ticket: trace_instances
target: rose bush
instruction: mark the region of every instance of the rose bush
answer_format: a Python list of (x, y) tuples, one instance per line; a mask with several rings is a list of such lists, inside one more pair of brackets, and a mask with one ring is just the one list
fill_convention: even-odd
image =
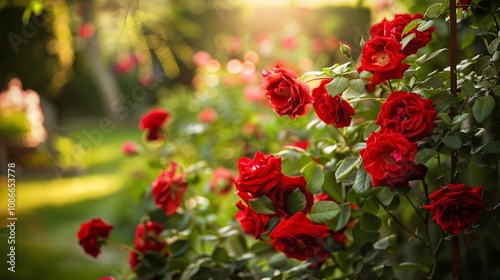
[[(499, 17), (494, 13), (480, 13), (477, 1), (465, 5), (460, 23), (466, 35), (460, 44), (464, 49), (479, 36), (486, 46), (477, 47), (487, 53), (469, 54), (456, 64), (441, 66), (443, 56), (448, 52), (450, 61), (457, 60), (456, 25), (456, 2), (446, 2), (430, 5), (425, 14), (398, 14), (391, 20), (383, 19), (367, 30), (367, 39), (360, 42), (360, 58), (355, 58), (346, 43), (339, 46), (347, 61), (299, 75), (284, 63), (275, 64), (261, 74), (261, 97), (267, 97), (270, 114), (263, 113), (240, 126), (242, 135), (229, 141), (242, 152), (232, 163), (235, 176), (207, 166), (211, 158), (192, 162), (193, 153), (183, 155), (184, 139), (194, 139), (197, 147), (210, 146), (214, 141), (202, 141), (195, 135), (205, 133), (222, 121), (244, 118), (251, 110), (224, 117), (225, 110), (216, 110), (220, 117), (200, 125), (179, 129), (187, 138), (167, 138), (153, 169), (166, 168), (151, 186), (144, 189), (147, 213), (135, 236), (135, 248), (130, 252), (131, 279), (284, 279), (441, 279), (481, 273), (479, 263), (497, 259), (500, 250), (499, 209), (496, 169), (500, 152), (499, 116), (495, 112), (500, 92), (498, 62), (500, 56)], [(435, 39), (446, 34), (446, 23), (450, 26), (448, 49), (432, 49), (443, 40)], [(222, 196), (216, 189), (226, 189), (230, 176), (235, 188), (235, 195)], [(471, 253), (459, 255), (461, 239), (466, 239)], [(297, 47), (293, 40), (285, 40), (287, 50)], [(500, 275), (499, 269), (490, 269), (488, 277)], [(472, 29), (468, 17), (478, 17)], [(236, 154), (221, 148), (220, 155)], [(266, 143), (275, 135), (280, 142)], [(467, 258), (462, 266), (457, 262), (461, 258)]]

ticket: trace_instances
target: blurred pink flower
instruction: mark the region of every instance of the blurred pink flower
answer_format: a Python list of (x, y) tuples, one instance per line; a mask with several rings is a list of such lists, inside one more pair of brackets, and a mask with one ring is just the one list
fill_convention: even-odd
[(210, 54), (208, 52), (204, 51), (197, 51), (193, 56), (193, 61), (198, 67), (204, 65), (212, 58)]
[(131, 140), (124, 142), (122, 146), (122, 152), (126, 155), (134, 155), (138, 153), (139, 148), (138, 144), (133, 141), (129, 141)]
[(79, 29), (79, 36), (83, 38), (84, 39), (89, 39), (93, 37), (94, 35), (94, 30), (95, 32), (93, 25), (90, 23), (84, 23)]
[(218, 116), (216, 110), (211, 107), (206, 107), (208, 108), (205, 108), (201, 111), (200, 112), (198, 116), (199, 117), (199, 121), (203, 123), (210, 123), (216, 120)]

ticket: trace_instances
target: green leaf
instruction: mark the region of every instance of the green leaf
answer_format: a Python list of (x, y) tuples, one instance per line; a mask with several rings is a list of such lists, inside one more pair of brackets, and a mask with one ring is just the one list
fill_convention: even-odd
[(359, 157), (355, 158), (346, 158), (343, 160), (338, 168), (335, 173), (335, 178), (336, 176), (337, 181), (339, 181), (348, 176), (356, 166), (361, 160), (361, 159), (362, 158)]
[(472, 110), (474, 118), (480, 123), (481, 123), (491, 114), (493, 110), (495, 105), (495, 101), (493, 97), (488, 95), (484, 96), (478, 97), (474, 103)]
[(212, 259), (218, 263), (227, 263), (229, 260), (229, 255), (226, 249), (225, 249), (221, 247), (217, 246), (214, 250), (212, 254)]
[(433, 157), (434, 153), (434, 149), (426, 148), (425, 149), (419, 150), (415, 156), (415, 160), (414, 158), (415, 163), (420, 164), (425, 164)]
[(469, 46), (471, 44), (472, 44), (475, 38), (474, 32), (471, 29), (462, 40), (461, 43), (461, 49), (463, 50)]
[(418, 270), (426, 272), (429, 272), (429, 267), (425, 265), (417, 263), (409, 262), (404, 262), (402, 263), (401, 263), (394, 268), (396, 270)]
[(454, 135), (450, 135), (443, 139), (443, 143), (451, 149), (459, 149), (462, 145), (461, 139), (457, 136)]
[(377, 214), (379, 210), (380, 206), (378, 202), (374, 199), (372, 198), (368, 198), (368, 199), (364, 201), (364, 203), (362, 207), (366, 212), (373, 214)]
[(468, 96), (473, 96), (476, 92), (474, 84), (470, 81), (465, 81), (461, 86), (461, 90)]
[(380, 229), (382, 225), (382, 221), (379, 217), (369, 213), (363, 213), (360, 220), (361, 226), (362, 229), (368, 232), (376, 232)]
[(366, 127), (366, 128), (363, 135), (364, 139), (367, 139), (372, 133), (373, 132), (378, 130), (379, 128), (379, 126), (373, 122)]
[(316, 194), (320, 191), (325, 179), (325, 177), (322, 168), (313, 161), (312, 161), (307, 165), (306, 165), (302, 172), (302, 174), (307, 183), (307, 189), (312, 195)]
[(427, 30), (433, 26), (434, 26), (434, 20), (430, 20), (428, 21), (422, 21), (417, 28), (418, 31), (422, 32)]
[(482, 56), (477, 59), (475, 65), (475, 69), (476, 73), (482, 73), (483, 70), (490, 65), (491, 61), (491, 57), (486, 55), (484, 56)]
[(309, 214), (309, 217), (312, 222), (317, 223), (324, 223), (334, 218), (340, 213), (340, 209), (339, 205), (335, 202), (331, 201), (318, 201), (313, 205)]
[(399, 196), (398, 195), (394, 195), (391, 200), (387, 205), (387, 208), (390, 210), (394, 210), (398, 208), (400, 204), (400, 200), (401, 201)]
[(336, 201), (344, 201), (345, 199), (345, 189), (342, 185), (342, 184), (336, 182), (335, 176), (333, 171), (324, 174), (324, 178), (325, 178), (324, 182), (322, 186), (322, 190), (330, 197), (334, 199)]
[(490, 54), (494, 54), (498, 49), (500, 44), (500, 37), (498, 37), (494, 39), (488, 46), (488, 51)]
[(416, 19), (408, 23), (401, 34), (401, 35), (405, 35), (406, 34), (413, 29), (423, 21), (420, 19)]
[(465, 113), (461, 115), (459, 115), (454, 117), (452, 121), (452, 130), (458, 129), (462, 121), (466, 120), (469, 116), (469, 114)]
[(428, 7), (425, 13), (425, 17), (433, 19), (438, 18), (441, 12), (441, 3), (437, 3)]
[(483, 146), (483, 151), (486, 153), (500, 153), (500, 141), (492, 141)]
[(437, 77), (435, 76), (431, 76), (431, 77), (423, 81), (419, 86), (421, 88), (434, 88), (439, 89), (444, 87), (444, 85), (442, 81)]
[(496, 96), (500, 96), (500, 86), (495, 86), (493, 89), (493, 91)]
[(348, 88), (349, 84), (349, 79), (342, 77), (335, 77), (331, 82), (326, 85), (327, 90), (329, 94), (333, 97), (342, 93)]
[(361, 165), (358, 170), (353, 187), (354, 190), (359, 194), (367, 192), (371, 187), (372, 179), (371, 181), (371, 177), (365, 170), (363, 165)]
[(174, 258), (182, 256), (188, 252), (191, 247), (189, 241), (185, 240), (178, 240), (168, 246), (170, 247), (168, 247), (171, 253), (171, 258)]
[(447, 48), (444, 48), (437, 50), (430, 55), (428, 57), (424, 62), (428, 61), (436, 57), (443, 52), (448, 50)]
[(379, 240), (373, 244), (374, 249), (381, 250), (385, 250), (391, 245), (395, 243), (397, 236), (397, 234), (393, 234)]
[[(243, 256), (247, 251), (247, 245), (245, 239), (242, 235), (238, 234), (239, 235), (233, 235), (227, 238), (227, 247), (230, 252), (234, 255), (239, 256)], [(269, 223), (272, 219), (268, 221), (268, 225)]]
[(414, 33), (409, 34), (411, 35), (406, 36), (401, 40), (402, 48), (403, 50), (406, 47), (409, 42), (415, 38), (416, 38), (416, 34)]
[(365, 84), (363, 80), (361, 79), (354, 79), (349, 81), (349, 87), (355, 91), (359, 93), (363, 93), (365, 89)]
[(429, 96), (429, 99), (436, 105), (441, 105), (454, 103), (458, 101), (457, 97), (447, 92), (442, 91)]
[(275, 213), (275, 209), (272, 201), (266, 196), (261, 196), (261, 197), (250, 199), (249, 202), (251, 208), (258, 213), (263, 214), (273, 214)]
[(300, 188), (297, 188), (289, 194), (287, 198), (286, 205), (287, 211), (292, 215), (298, 212), (299, 212), (303, 211), (306, 205), (306, 198), (304, 194)]
[(349, 203), (345, 203), (340, 206), (341, 208), (340, 214), (338, 219), (334, 230), (336, 231), (340, 230), (346, 225), (350, 218), (351, 211), (351, 207)]
[(440, 118), (448, 125), (452, 124), (451, 123), (451, 120), (449, 115), (445, 112), (443, 112), (439, 114)]

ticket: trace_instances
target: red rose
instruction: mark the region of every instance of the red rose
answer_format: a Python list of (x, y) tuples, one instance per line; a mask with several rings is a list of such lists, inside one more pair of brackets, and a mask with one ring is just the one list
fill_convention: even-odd
[(324, 122), (328, 124), (334, 124), (338, 128), (344, 127), (350, 125), (352, 118), (355, 112), (352, 106), (345, 100), (339, 95), (333, 97), (327, 92), (326, 86), (332, 79), (324, 79), (321, 83), (317, 88), (313, 89), (312, 94), (314, 101), (313, 105), (316, 115)]
[(435, 28), (436, 27), (432, 27), (424, 31), (417, 31), (418, 26), (415, 27), (407, 33), (403, 35), (402, 33), (407, 25), (411, 22), (416, 19), (424, 19), (423, 15), (419, 13), (412, 16), (408, 14), (396, 14), (394, 20), (388, 21), (385, 19), (381, 22), (373, 26), (370, 30), (370, 34), (372, 38), (376, 36), (387, 37), (391, 38), (397, 41), (397, 42), (401, 42), (403, 36), (408, 36), (412, 34), (417, 36), (411, 40), (402, 51), (402, 54), (406, 56), (414, 54), (421, 48), (425, 46), (431, 39), (431, 35)]
[(187, 182), (185, 180), (186, 175), (185, 173), (178, 175), (174, 174), (176, 173), (177, 164), (175, 162), (171, 162), (170, 166), (170, 170), (164, 169), (157, 178), (152, 184), (152, 191), (156, 205), (164, 210), (167, 216), (171, 216), (175, 213), (177, 208), (182, 204), (183, 195), (186, 190), (187, 186)]
[(77, 234), (79, 240), (79, 244), (83, 247), (84, 251), (95, 258), (100, 254), (100, 249), (101, 245), (105, 242), (114, 226), (105, 223), (99, 218), (95, 218), (90, 221), (82, 224)]
[(107, 277), (101, 278), (98, 280), (115, 280), (115, 278), (111, 276)]
[(214, 170), (211, 181), (210, 182), (210, 187), (211, 191), (217, 194), (226, 194), (231, 190), (232, 186), (232, 181), (233, 175), (232, 171), (226, 168), (222, 167), (218, 167), (218, 168)]
[(290, 194), (297, 189), (301, 191), (305, 198), (306, 202), (304, 208), (300, 212), (307, 214), (310, 210), (314, 202), (314, 197), (308, 192), (306, 187), (307, 183), (303, 177), (303, 176), (290, 177), (285, 175), (283, 175), (280, 182), (276, 187), (270, 197), (273, 203), (275, 208), (275, 212), (279, 215), (287, 218), (291, 217), (294, 213), (290, 213), (287, 206), (287, 201)]
[(162, 231), (163, 231), (163, 227), (162, 223), (156, 222), (147, 221), (146, 224), (146, 230), (144, 230), (144, 224), (138, 224), (136, 229), (135, 238), (135, 244), (138, 245), (149, 243), (154, 243), (163, 242), (163, 240), (161, 240), (159, 236)]
[(372, 176), (372, 186), (387, 186), (392, 190), (399, 187), (409, 187), (408, 181), (421, 179), (425, 174), (425, 166), (415, 165), (414, 158), (418, 150), (417, 143), (408, 141), (406, 137), (398, 133), (384, 134), (373, 132), (367, 141), (365, 150), (360, 151), (366, 171)]
[(243, 157), (238, 160), (238, 165), (239, 175), (232, 180), (238, 191), (250, 193), (254, 197), (259, 197), (268, 193), (278, 184), (281, 178), (281, 158), (270, 155), (265, 155), (259, 151), (257, 151), (253, 159)]
[(306, 115), (310, 108), (312, 102), (313, 102), (312, 98), (309, 94), (309, 86), (303, 82), (297, 79), (297, 75), (293, 70), (281, 68), (280, 66), (276, 66), (272, 71), (264, 70), (262, 76), (262, 80), (261, 84), (263, 89), (266, 90), (266, 96), (270, 103), (272, 108), (279, 116), (288, 115), (292, 120), (298, 117)]
[(139, 129), (143, 130), (147, 130), (147, 140), (150, 141), (162, 139), (161, 129), (164, 123), (166, 122), (170, 115), (169, 113), (159, 108), (155, 108), (148, 113), (141, 117), (139, 125)]
[(411, 141), (417, 141), (422, 139), (431, 134), (435, 126), (436, 115), (437, 113), (433, 105), (432, 101), (421, 98), (418, 94), (401, 91), (397, 91), (391, 93), (386, 101), (382, 104), (380, 113), (375, 123), (381, 127), (380, 133), (384, 134), (391, 133), (399, 133), (405, 136)]
[(371, 72), (373, 75), (370, 81), (373, 84), (379, 84), (387, 80), (396, 78), (398, 79), (402, 78), (404, 73), (410, 66), (410, 64), (402, 63), (406, 56), (401, 53), (401, 44), (393, 39), (385, 37), (375, 37), (366, 42), (362, 50), (361, 65), (361, 69)]
[(458, 184), (456, 185), (450, 184), (447, 186), (441, 187), (440, 189), (429, 195), (430, 204), (422, 207), (423, 209), (427, 210), (433, 214), (433, 220), (435, 220), (437, 224), (441, 226), (443, 230), (451, 234), (459, 234), (476, 220), (480, 217), (480, 213), (485, 209), (485, 202), (481, 195), (483, 186), (478, 186), (473, 189), (463, 184)]
[(249, 207), (244, 205), (240, 200), (236, 205), (240, 211), (235, 214), (235, 218), (240, 224), (245, 233), (253, 235), (255, 239), (261, 239), (261, 235), (264, 233), (267, 223), (271, 216), (258, 213)]
[(323, 239), (329, 235), (329, 228), (325, 225), (316, 225), (308, 219), (304, 213), (298, 212), (289, 219), (283, 219), (274, 229), (269, 236), (272, 240), (271, 244), (275, 246), (276, 249), (281, 251), (289, 258), (294, 258), (302, 261), (314, 259), (316, 260), (323, 261), (328, 258), (328, 253), (325, 249), (325, 243)]

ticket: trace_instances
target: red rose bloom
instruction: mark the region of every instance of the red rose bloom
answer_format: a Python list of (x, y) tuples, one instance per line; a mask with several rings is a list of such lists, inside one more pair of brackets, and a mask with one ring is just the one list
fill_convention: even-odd
[[(411, 22), (416, 19), (424, 19), (423, 15), (419, 13), (412, 16), (408, 14), (396, 14), (394, 20), (388, 21), (385, 19), (381, 22), (372, 26), (370, 30), (370, 34), (372, 38), (378, 36), (391, 38), (398, 42), (401, 42), (403, 36), (402, 33), (407, 25)], [(432, 27), (424, 31), (417, 31), (418, 25), (408, 32), (409, 33), (404, 34), (405, 37), (415, 33), (416, 37), (411, 40), (402, 51), (402, 54), (406, 56), (414, 54), (421, 48), (425, 46), (431, 39), (431, 35), (435, 28), (436, 27)]]
[(95, 218), (90, 221), (82, 224), (77, 234), (79, 240), (79, 244), (83, 247), (84, 251), (95, 258), (100, 254), (100, 248), (101, 246), (109, 236), (110, 232), (113, 228), (113, 226), (105, 223), (99, 218)]
[(257, 151), (253, 159), (243, 157), (238, 160), (238, 165), (239, 175), (232, 180), (235, 185), (237, 190), (241, 192), (246, 192), (250, 194), (254, 197), (259, 197), (268, 193), (277, 185), (281, 178), (281, 158), (270, 155), (265, 155), (259, 151)]
[(290, 213), (287, 206), (287, 200), (290, 194), (297, 189), (301, 191), (305, 198), (306, 203), (304, 207), (300, 212), (307, 214), (310, 210), (314, 202), (314, 197), (308, 192), (306, 187), (307, 183), (303, 177), (303, 176), (290, 177), (285, 175), (283, 175), (280, 182), (276, 187), (270, 197), (274, 205), (276, 213), (280, 216), (288, 218), (296, 213)]
[(232, 186), (232, 181), (233, 175), (232, 171), (228, 169), (223, 167), (218, 167), (220, 168), (215, 169), (213, 173), (212, 178), (210, 182), (210, 187), (211, 191), (217, 194), (226, 194), (231, 190)]
[(177, 208), (182, 204), (183, 199), (182, 197), (187, 187), (187, 183), (185, 180), (186, 175), (185, 173), (178, 175), (174, 174), (176, 173), (177, 164), (175, 162), (171, 162), (170, 166), (170, 170), (164, 169), (157, 178), (152, 184), (152, 191), (156, 205), (164, 210), (167, 216), (171, 216), (175, 213)]
[(450, 184), (447, 186), (441, 187), (440, 189), (429, 195), (430, 204), (422, 207), (423, 209), (427, 210), (433, 214), (433, 220), (435, 220), (437, 224), (441, 226), (443, 230), (451, 234), (459, 234), (480, 217), (480, 213), (485, 209), (485, 202), (481, 195), (483, 186), (479, 186), (472, 188), (463, 184), (458, 184), (456, 185)]
[(162, 139), (161, 131), (162, 125), (166, 122), (170, 115), (169, 113), (159, 108), (155, 108), (148, 113), (141, 117), (139, 125), (139, 129), (143, 130), (147, 130), (147, 137), (146, 137), (148, 141), (152, 141)]
[(138, 245), (150, 243), (155, 243), (162, 242), (164, 241), (159, 238), (160, 233), (163, 231), (163, 227), (162, 223), (150, 221), (146, 222), (146, 230), (144, 230), (144, 224), (138, 224), (136, 229), (135, 238), (135, 244)]
[[(138, 224), (136, 229), (135, 238), (135, 244), (134, 251), (130, 252), (129, 264), (131, 269), (134, 269), (138, 264), (142, 262), (142, 258), (141, 254), (145, 253), (149, 251), (153, 251), (162, 253), (163, 251), (165, 258), (169, 256), (169, 252), (164, 252), (167, 246), (166, 242), (160, 238), (160, 234), (163, 230), (163, 226), (161, 223), (148, 221), (145, 228), (143, 224)], [(150, 279), (161, 279), (159, 275), (155, 275)]]
[(328, 258), (328, 252), (324, 250), (325, 244), (324, 240), (329, 234), (329, 228), (325, 225), (316, 225), (308, 219), (304, 213), (298, 212), (289, 219), (283, 219), (274, 229), (269, 236), (272, 240), (271, 244), (275, 246), (276, 249), (281, 251), (289, 258), (294, 258), (301, 261), (314, 259), (316, 260), (323, 261)]
[(367, 141), (365, 150), (360, 151), (366, 171), (372, 176), (372, 186), (387, 186), (392, 190), (399, 187), (409, 187), (408, 181), (420, 179), (425, 175), (424, 166), (416, 165), (414, 161), (414, 157), (418, 150), (417, 143), (408, 141), (406, 137), (398, 133), (384, 134), (373, 132)]
[(270, 103), (272, 108), (279, 116), (288, 115), (292, 120), (298, 117), (306, 115), (310, 108), (312, 102), (312, 98), (309, 94), (309, 86), (303, 82), (297, 79), (297, 75), (293, 70), (281, 68), (280, 66), (276, 66), (273, 70), (264, 70), (262, 76), (262, 80), (261, 84), (263, 89), (266, 90), (266, 96)]
[(384, 134), (393, 133), (399, 133), (405, 136), (411, 141), (417, 141), (422, 139), (431, 134), (435, 126), (436, 115), (437, 113), (433, 105), (432, 101), (421, 98), (418, 94), (401, 91), (397, 91), (391, 93), (386, 101), (382, 104), (380, 113), (375, 123), (381, 127), (380, 133)]
[(334, 124), (338, 128), (349, 126), (351, 122), (353, 116), (355, 112), (352, 106), (345, 100), (339, 95), (333, 97), (327, 92), (326, 86), (332, 79), (324, 79), (321, 83), (317, 88), (313, 89), (312, 94), (314, 102), (313, 104), (316, 115), (324, 122), (328, 124)]
[(401, 44), (393, 39), (385, 37), (375, 37), (366, 42), (362, 50), (361, 65), (361, 69), (371, 72), (373, 75), (370, 81), (373, 84), (379, 84), (387, 80), (396, 78), (397, 79), (402, 78), (404, 73), (410, 66), (410, 64), (402, 63), (406, 56), (401, 53)]
[(271, 216), (258, 213), (249, 207), (244, 205), (240, 200), (236, 205), (240, 211), (235, 214), (235, 218), (240, 224), (245, 233), (253, 235), (255, 239), (261, 239), (261, 235), (264, 233), (267, 223)]

